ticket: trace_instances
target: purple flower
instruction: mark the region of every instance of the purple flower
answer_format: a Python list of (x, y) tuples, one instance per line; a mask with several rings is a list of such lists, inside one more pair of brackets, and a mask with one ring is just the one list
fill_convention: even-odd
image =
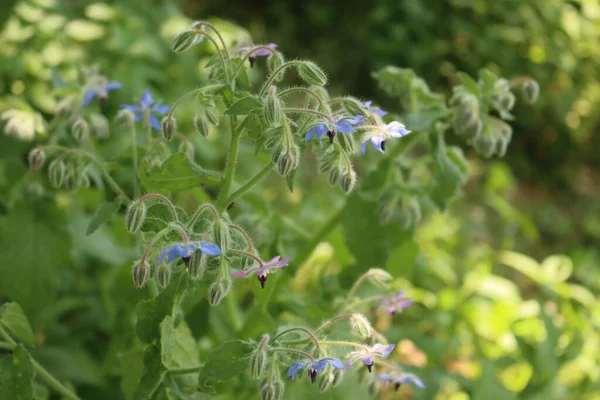
[(232, 276), (240, 278), (244, 278), (253, 272), (255, 272), (257, 276), (262, 288), (264, 289), (268, 274), (273, 270), (282, 268), (288, 265), (290, 257), (289, 256), (284, 259), (280, 261), (281, 256), (277, 256), (272, 258), (269, 262), (263, 264), (243, 271), (237, 271), (232, 273)]
[(326, 358), (319, 361), (313, 362), (301, 362), (291, 365), (288, 370), (287, 376), (292, 378), (292, 382), (295, 378), (295, 374), (299, 372), (305, 368), (308, 368), (308, 373), (311, 379), (311, 382), (314, 383), (318, 373), (325, 368), (328, 364), (335, 368), (344, 370), (344, 365), (339, 359), (335, 358)]
[[(273, 53), (266, 49), (260, 49), (252, 53), (248, 58), (251, 67), (253, 67), (255, 61), (257, 56), (267, 56)], [(269, 44), (260, 47), (268, 47), (274, 50), (277, 46), (277, 45), (273, 43), (269, 43)]]
[(387, 112), (377, 107), (371, 107), (372, 103), (372, 101), (367, 101), (363, 103), (366, 108), (368, 109), (369, 113), (374, 114), (380, 117), (380, 118), (388, 114)]
[(103, 100), (107, 98), (108, 92), (114, 90), (121, 89), (123, 85), (119, 82), (107, 82), (106, 84), (100, 87), (87, 90), (84, 96), (84, 100), (81, 107), (85, 107), (89, 106), (95, 97), (98, 97)]
[(349, 360), (346, 364), (346, 370), (350, 367), (353, 362), (360, 359), (367, 368), (370, 373), (374, 364), (373, 357), (386, 357), (392, 352), (395, 347), (394, 343), (389, 345), (383, 344), (376, 344), (368, 348), (360, 349), (360, 350), (349, 353)]
[(175, 245), (162, 251), (158, 260), (158, 265), (163, 262), (165, 255), (167, 256), (167, 262), (169, 263), (179, 257), (187, 264), (190, 260), (194, 252), (198, 250), (208, 255), (214, 256), (223, 254), (218, 246), (204, 241), (199, 242), (186, 245)]
[(171, 106), (160, 104), (154, 104), (154, 100), (148, 89), (141, 97), (139, 105), (135, 105), (121, 104), (121, 107), (126, 109), (134, 113), (135, 117), (135, 121), (141, 121), (145, 113), (149, 113), (150, 123), (152, 127), (157, 130), (161, 129), (160, 123), (158, 119), (153, 113), (158, 113), (163, 115), (169, 112)]
[(370, 142), (375, 149), (381, 152), (385, 152), (385, 147), (386, 141), (390, 138), (399, 138), (405, 136), (411, 132), (404, 127), (404, 125), (396, 121), (395, 121), (383, 126), (364, 126), (362, 127), (368, 130), (364, 137), (364, 140), (361, 146), (362, 155), (366, 153), (367, 142)]
[(378, 374), (377, 379), (382, 381), (382, 386), (386, 386), (387, 382), (394, 381), (395, 390), (397, 391), (400, 387), (402, 385), (408, 382), (412, 382), (417, 386), (421, 388), (425, 388), (425, 386), (421, 380), (417, 377), (413, 375), (403, 374), (396, 376), (388, 374)]
[(385, 297), (380, 301), (380, 305), (375, 309), (377, 310), (384, 309), (390, 315), (392, 315), (409, 307), (413, 303), (412, 299), (405, 298), (405, 291), (399, 291), (395, 296), (389, 297)]
[(327, 134), (332, 144), (336, 131), (347, 134), (352, 133), (356, 131), (353, 126), (357, 124), (364, 117), (361, 115), (356, 115), (353, 117), (345, 117), (338, 120), (332, 127), (328, 124), (318, 124), (314, 126), (306, 133), (305, 138), (306, 143), (315, 136), (320, 142), (323, 135)]

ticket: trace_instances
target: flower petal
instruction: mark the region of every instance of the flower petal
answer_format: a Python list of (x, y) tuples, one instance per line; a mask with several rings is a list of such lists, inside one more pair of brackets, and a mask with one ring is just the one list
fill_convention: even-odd
[(124, 108), (132, 112), (137, 113), (141, 110), (140, 109), (139, 105), (133, 105), (125, 104), (121, 104), (120, 107), (123, 108)]
[(237, 271), (230, 274), (234, 277), (239, 278), (245, 278), (247, 274), (247, 272), (243, 271)]
[(157, 112), (164, 115), (165, 114), (169, 112), (171, 108), (169, 105), (159, 104), (155, 104), (150, 111)]
[(380, 109), (376, 109), (374, 110), (370, 110), (371, 113), (376, 115), (380, 117), (382, 117), (388, 114), (389, 113), (385, 111)]
[(83, 104), (82, 102), (82, 107), (87, 107), (97, 95), (98, 94), (96, 90), (88, 90), (85, 94)]
[(383, 348), (378, 351), (381, 355), (385, 357), (389, 355), (394, 349), (395, 348), (395, 344), (391, 344)]
[(321, 140), (322, 136), (328, 131), (328, 128), (324, 125), (322, 123), (311, 128), (307, 133), (305, 137), (305, 141), (309, 141), (312, 137), (316, 136), (318, 138), (317, 139)]
[(160, 123), (155, 115), (151, 114), (150, 115), (150, 124), (154, 130), (161, 130), (161, 128)]
[(292, 378), (292, 382), (294, 380), (295, 374), (301, 370), (305, 367), (305, 364), (301, 362), (299, 363), (297, 363), (290, 366), (287, 373), (287, 376)]
[(339, 369), (345, 369), (344, 366), (344, 364), (337, 358), (333, 358), (330, 361), (330, 365), (331, 363), (332, 367)]
[(104, 89), (107, 91), (117, 90), (122, 88), (123, 87), (122, 83), (118, 82), (110, 82), (105, 85)]
[(366, 152), (367, 145), (368, 139), (364, 141), (361, 145), (361, 153), (364, 155)]
[(204, 253), (211, 256), (222, 255), (223, 253), (219, 247), (215, 244), (210, 243), (202, 241), (201, 241), (199, 245), (200, 250)]
[(372, 101), (370, 100), (368, 101), (366, 101), (363, 103), (366, 108), (370, 108), (372, 103)]
[(313, 362), (311, 368), (318, 372), (322, 370), (322, 369), (326, 367), (326, 365), (330, 363), (330, 361), (329, 359), (325, 359), (318, 362), (314, 363)]
[(370, 139), (371, 142), (374, 148), (379, 151), (383, 153), (384, 151), (382, 147), (382, 142), (386, 139), (382, 136), (372, 136)]
[(372, 356), (369, 356), (361, 358), (361, 361), (367, 366), (373, 365), (374, 364), (372, 358), (374, 357)]
[(164, 258), (167, 253), (167, 249), (163, 249), (163, 250), (160, 255), (158, 259), (158, 264), (161, 264), (163, 262)]
[(290, 256), (289, 256), (284, 259), (278, 262), (275, 268), (282, 268), (288, 265), (290, 258)]
[(412, 375), (408, 375), (401, 378), (396, 381), (396, 383), (401, 384), (407, 383), (408, 382), (412, 382), (417, 386), (421, 388), (425, 388), (425, 386), (423, 382), (418, 378), (417, 377)]
[(149, 108), (154, 102), (153, 98), (150, 92), (150, 90), (146, 90), (142, 96), (141, 95), (140, 104), (145, 108)]
[(335, 124), (336, 131), (347, 134), (350, 133), (356, 132), (357, 131), (353, 128), (351, 123), (347, 120), (342, 120)]

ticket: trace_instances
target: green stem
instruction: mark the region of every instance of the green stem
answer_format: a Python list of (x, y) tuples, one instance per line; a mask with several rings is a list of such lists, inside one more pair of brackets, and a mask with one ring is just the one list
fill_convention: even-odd
[(317, 100), (320, 106), (327, 108), (327, 106), (323, 99), (315, 92), (307, 88), (301, 87), (294, 87), (281, 91), (279, 94), (280, 98), (281, 97), (297, 92), (309, 94)]
[(241, 130), (235, 129), (233, 127), (233, 117), (230, 117), (230, 122), (232, 134), (231, 135), (231, 143), (228, 158), (227, 158), (225, 174), (223, 184), (216, 205), (218, 211), (224, 212), (227, 206), (227, 200), (234, 177), (239, 147), (239, 142), (241, 134)]
[(137, 136), (134, 121), (132, 120), (130, 125), (132, 132), (132, 148), (133, 166), (134, 176), (133, 180), (134, 196), (136, 199), (140, 194), (139, 185), (138, 178), (139, 180), (138, 167), (138, 157), (137, 140)]
[[(80, 400), (78, 396), (66, 387), (55, 378), (41, 365), (28, 353), (30, 360), (35, 371), (38, 376), (51, 388), (66, 398), (73, 400)], [(0, 324), (0, 334), (8, 344), (14, 348), (17, 344)]]
[(276, 54), (276, 51), (271, 48), (267, 46), (259, 46), (252, 49), (247, 53), (245, 55), (241, 60), (241, 61), (236, 69), (233, 73), (231, 79), (234, 80), (244, 64), (247, 59), (254, 53), (259, 50), (263, 50), (263, 49), (267, 50), (271, 52), (271, 54)]
[(371, 272), (371, 270), (370, 270), (360, 276), (353, 285), (349, 292), (347, 296), (347, 299), (351, 299), (357, 290), (360, 286), (369, 276)]
[(310, 336), (310, 337), (314, 342), (318, 350), (321, 350), (321, 346), (319, 341), (317, 337), (316, 337), (314, 333), (307, 329), (302, 327), (294, 327), (285, 330), (279, 333), (271, 339), (274, 341), (278, 338), (290, 332), (296, 331), (300, 331), (304, 332)]
[(266, 176), (272, 170), (274, 166), (274, 162), (270, 162), (264, 167), (252, 178), (245, 184), (232, 194), (230, 196), (226, 202), (226, 204), (229, 204), (246, 193)]
[(225, 297), (226, 304), (231, 320), (234, 331), (238, 332), (242, 329), (243, 325), (239, 311), (238, 306), (235, 301), (234, 296), (231, 294)]
[(0, 343), (0, 349), (13, 350), (14, 348), (14, 346), (7, 343), (1, 342)]
[(351, 314), (341, 314), (343, 315), (339, 315), (325, 322), (319, 327), (315, 330), (315, 333), (317, 333), (322, 330), (336, 321), (343, 319), (350, 318), (351, 318), (355, 315)]
[(220, 217), (218, 212), (212, 204), (206, 203), (198, 207), (194, 213), (190, 218), (186, 226), (189, 229), (193, 227), (199, 217), (203, 212), (207, 210), (211, 212), (213, 215), (216, 221), (220, 220)]
[(196, 373), (202, 370), (204, 366), (205, 365), (199, 365), (195, 366), (187, 367), (176, 368), (172, 368), (167, 370), (167, 373), (171, 375), (180, 375)]
[[(212, 42), (216, 49), (220, 59), (225, 75), (227, 84), (230, 84), (231, 82), (228, 69), (228, 63), (226, 62), (221, 49), (218, 45), (216, 41), (211, 35), (204, 31), (200, 30), (192, 30), (196, 33), (204, 36), (208, 38)], [(222, 41), (221, 35), (217, 33), (217, 34)], [(229, 62), (229, 57), (227, 53), (227, 59)], [(224, 41), (223, 44), (224, 46)], [(226, 46), (225, 49), (226, 51)]]
[(286, 108), (282, 110), (285, 113), (296, 113), (311, 114), (323, 117), (332, 122), (334, 122), (332, 118), (328, 115), (324, 113), (314, 110), (306, 108)]
[(178, 222), (178, 216), (177, 211), (173, 203), (165, 196), (161, 194), (157, 193), (149, 193), (136, 200), (140, 203), (141, 203), (149, 199), (156, 199), (167, 205), (171, 213), (174, 220)]
[(312, 361), (314, 361), (314, 358), (308, 353), (303, 351), (290, 348), (271, 348), (270, 350), (274, 351), (275, 352), (289, 352), (302, 355)]
[(358, 343), (345, 341), (321, 341), (322, 344), (335, 345), (345, 346), (357, 348), (367, 351), (371, 351), (368, 347)]
[(73, 149), (58, 145), (48, 145), (46, 146), (41, 146), (40, 149), (57, 150), (62, 151), (67, 153), (76, 154), (87, 158), (95, 165), (99, 168), (102, 175), (106, 181), (113, 191), (123, 198), (129, 204), (131, 201), (129, 197), (119, 185), (110, 175), (100, 160), (99, 160), (92, 154), (86, 151), (78, 149)]
[(214, 25), (210, 23), (205, 21), (198, 22), (198, 26), (205, 26), (209, 28), (216, 34), (220, 41), (223, 47), (225, 53), (226, 59), (227, 57), (228, 63), (230, 61), (228, 48), (225, 42), (223, 37), (219, 31)]
[(263, 97), (264, 96), (271, 85), (276, 78), (278, 74), (286, 69), (291, 66), (297, 65), (301, 65), (303, 61), (296, 60), (292, 60), (294, 61), (289, 61), (284, 63), (280, 66), (274, 71), (271, 74), (263, 86), (260, 92), (259, 93), (259, 97)]

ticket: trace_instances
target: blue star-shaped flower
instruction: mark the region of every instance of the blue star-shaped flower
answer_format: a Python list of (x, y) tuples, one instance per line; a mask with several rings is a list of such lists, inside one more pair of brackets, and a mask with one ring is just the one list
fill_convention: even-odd
[(346, 134), (356, 132), (353, 126), (357, 124), (363, 117), (362, 115), (356, 115), (353, 117), (345, 117), (340, 119), (336, 122), (332, 128), (326, 124), (318, 124), (314, 126), (306, 133), (305, 138), (306, 143), (315, 136), (320, 142), (323, 135), (327, 134), (331, 143), (337, 131)]
[(86, 107), (90, 105), (94, 98), (97, 97), (104, 99), (108, 96), (108, 92), (114, 90), (121, 89), (123, 85), (119, 82), (109, 82), (100, 87), (94, 88), (87, 90), (84, 96), (84, 100), (81, 107)]
[(193, 243), (186, 245), (175, 245), (162, 251), (158, 260), (158, 264), (162, 263), (166, 255), (168, 264), (180, 256), (186, 264), (190, 259), (194, 252), (198, 250), (208, 255), (214, 256), (223, 254), (220, 248), (216, 245), (203, 241)]
[(326, 358), (319, 361), (313, 362), (300, 362), (292, 365), (288, 368), (287, 376), (292, 378), (292, 382), (295, 378), (295, 374), (307, 367), (309, 368), (309, 375), (313, 384), (318, 373), (325, 368), (328, 364), (335, 368), (344, 370), (344, 365), (339, 359), (335, 358)]
[(126, 109), (134, 113), (135, 117), (135, 121), (142, 121), (145, 112), (149, 112), (150, 117), (150, 123), (152, 127), (157, 130), (161, 129), (160, 123), (158, 119), (153, 113), (158, 113), (164, 115), (170, 111), (170, 106), (161, 104), (154, 104), (154, 100), (148, 89), (141, 97), (139, 105), (134, 105), (122, 104), (121, 107)]
[(420, 388), (425, 388), (424, 383), (417, 377), (413, 375), (409, 375), (401, 374), (400, 376), (396, 376), (388, 374), (378, 374), (377, 379), (382, 381), (382, 386), (386, 386), (387, 382), (394, 381), (395, 390), (397, 391), (401, 385), (409, 382), (413, 383)]

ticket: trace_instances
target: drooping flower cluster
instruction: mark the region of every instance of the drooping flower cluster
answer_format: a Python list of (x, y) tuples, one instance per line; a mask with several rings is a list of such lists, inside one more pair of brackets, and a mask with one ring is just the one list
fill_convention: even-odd
[(294, 380), (296, 374), (304, 369), (308, 369), (308, 374), (312, 382), (314, 383), (318, 373), (325, 368), (328, 364), (335, 368), (342, 370), (345, 370), (344, 364), (337, 358), (326, 358), (319, 361), (311, 361), (295, 363), (289, 367), (287, 374), (288, 377), (291, 377), (292, 381)]
[(167, 258), (167, 262), (170, 263), (174, 260), (179, 257), (187, 264), (190, 260), (194, 252), (198, 250), (210, 256), (214, 256), (223, 254), (221, 250), (217, 245), (203, 241), (199, 241), (199, 242), (181, 245), (179, 244), (173, 246), (162, 251), (158, 259), (158, 264), (162, 264), (162, 263), (166, 255)]

